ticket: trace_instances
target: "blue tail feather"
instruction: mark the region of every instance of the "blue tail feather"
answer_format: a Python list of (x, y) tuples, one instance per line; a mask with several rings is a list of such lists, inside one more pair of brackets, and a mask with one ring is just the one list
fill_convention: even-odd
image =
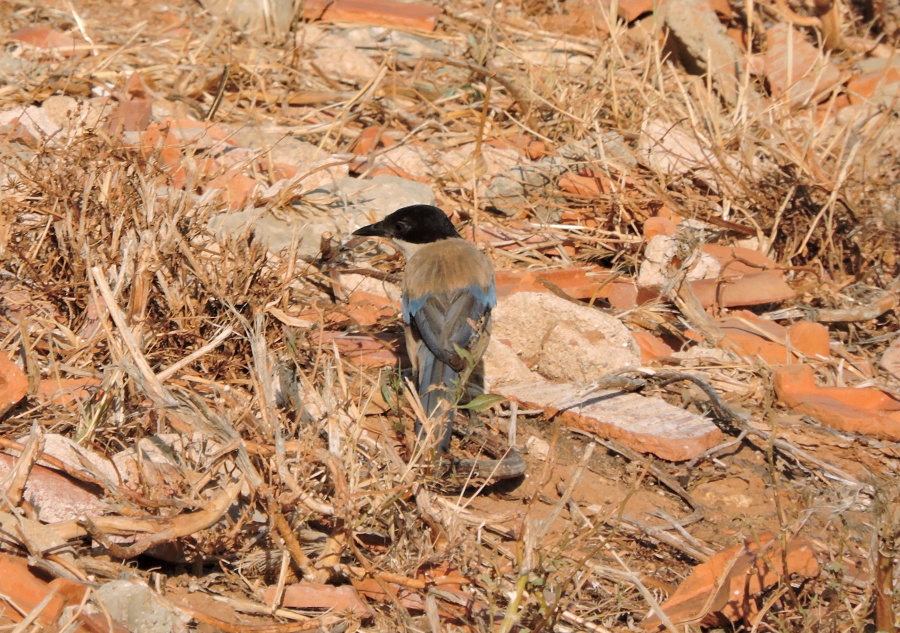
[[(418, 352), (418, 391), (425, 414), (430, 418), (442, 420), (437, 434), (439, 441), (437, 448), (439, 452), (445, 453), (449, 451), (452, 435), (455, 411), (453, 407), (454, 393), (459, 374), (446, 364), (437, 359), (425, 345), (420, 345)], [(421, 421), (417, 421), (417, 433), (421, 438), (424, 434)]]

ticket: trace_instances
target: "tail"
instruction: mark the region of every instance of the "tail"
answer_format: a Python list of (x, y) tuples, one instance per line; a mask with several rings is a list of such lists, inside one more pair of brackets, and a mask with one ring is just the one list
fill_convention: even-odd
[[(449, 366), (436, 358), (425, 344), (420, 344), (418, 351), (418, 367), (417, 386), (419, 395), (425, 414), (430, 418), (443, 421), (439, 429), (439, 442), (436, 450), (442, 453), (449, 452), (453, 429), (457, 384), (459, 373)], [(417, 434), (421, 438), (426, 434), (421, 420), (417, 420), (416, 427)]]

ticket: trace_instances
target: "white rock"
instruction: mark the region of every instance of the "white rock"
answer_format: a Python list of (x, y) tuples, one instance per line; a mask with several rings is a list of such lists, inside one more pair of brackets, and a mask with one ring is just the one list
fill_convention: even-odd
[(421, 177), (428, 177), (432, 175), (436, 162), (435, 157), (428, 155), (428, 149), (422, 146), (396, 145), (379, 154), (375, 160), (375, 167), (393, 167), (404, 171), (412, 176)]
[(266, 153), (275, 162), (297, 165), (303, 164), (323, 157), (323, 151), (316, 145), (292, 136), (292, 128), (283, 126), (269, 126), (243, 125), (232, 130), (230, 138), (239, 145), (260, 152)]
[[(416, 177), (438, 177), (461, 181), (464, 186), (469, 184), (476, 145), (471, 142), (437, 154), (429, 147), (418, 145), (399, 145), (388, 149), (376, 157), (374, 166), (388, 166), (398, 168)], [(476, 173), (479, 178), (490, 178), (523, 163), (523, 158), (517, 150), (496, 148), (491, 146), (482, 146), (482, 160), (478, 168), (484, 170)]]
[(660, 12), (663, 17), (673, 39), (678, 45), (679, 56), (690, 71), (709, 72), (719, 94), (727, 101), (732, 103), (737, 99), (739, 77), (742, 70), (742, 53), (736, 42), (729, 36), (716, 14), (705, 0), (673, 0)]
[(584, 72), (594, 62), (593, 58), (583, 55), (575, 54), (546, 47), (542, 49), (536, 49), (528, 51), (521, 51), (518, 57), (529, 65), (541, 67), (549, 71), (556, 69), (565, 69), (565, 71), (574, 74)]
[(215, 155), (215, 159), (224, 167), (238, 167), (242, 169), (257, 159), (259, 152), (250, 148), (240, 147), (235, 147), (231, 146), (224, 151)]
[(267, 0), (265, 8), (256, 0), (203, 0), (199, 3), (213, 16), (226, 19), (239, 29), (249, 32), (269, 32), (270, 30), (279, 35), (288, 32), (292, 19), (295, 14), (296, 8), (291, 0)]
[(49, 97), (43, 101), (41, 108), (50, 120), (56, 125), (62, 128), (74, 127), (80, 120), (80, 114), (83, 108), (74, 98), (62, 95), (58, 95)]
[(449, 43), (441, 40), (423, 37), (401, 31), (379, 27), (370, 27), (370, 32), (374, 40), (374, 45), (381, 51), (395, 50), (398, 54), (415, 57), (448, 55), (450, 51)]
[(318, 24), (309, 22), (311, 23), (299, 23), (295, 25), (294, 43), (296, 47), (302, 49), (317, 45), (323, 41), (330, 33)]
[[(81, 467), (82, 462), (89, 463), (91, 468), (98, 474), (114, 482), (119, 479), (115, 468), (109, 459), (82, 446), (70, 438), (57, 434), (49, 433), (44, 435), (44, 445), (43, 450), (45, 454), (56, 458), (65, 463)], [(23, 438), (18, 441), (22, 442), (28, 438)]]
[[(687, 277), (690, 280), (717, 278), (721, 272), (721, 266), (715, 258), (708, 254), (688, 249), (684, 252), (686, 246), (684, 242), (676, 237), (661, 235), (655, 235), (648, 243), (645, 249), (644, 255), (636, 282), (639, 287), (657, 287), (665, 285), (672, 280), (673, 274), (677, 271), (677, 267), (672, 262), (677, 256), (690, 267)], [(697, 260), (695, 265), (692, 260)]]
[(345, 41), (345, 45), (316, 49), (316, 65), (325, 72), (345, 82), (362, 85), (371, 80), (376, 74), (379, 66), (367, 55), (353, 46), (349, 41)]
[(508, 345), (522, 361), (543, 376), (550, 379), (589, 382), (595, 381), (618, 369), (641, 366), (639, 348), (627, 328), (617, 319), (591, 307), (581, 306), (551, 294), (539, 293), (517, 293), (500, 301), (493, 312), (493, 338)]
[(502, 385), (536, 381), (542, 379), (541, 375), (530, 369), (518, 354), (505, 341), (500, 339), (494, 334), (491, 338), (483, 358), (484, 364), (484, 378), (485, 388), (489, 391)]
[(529, 436), (525, 442), (525, 449), (528, 454), (541, 461), (546, 461), (550, 454), (550, 447), (549, 443), (542, 439), (535, 436)]
[(732, 157), (710, 151), (708, 142), (702, 145), (696, 135), (668, 122), (656, 119), (649, 119), (644, 122), (638, 144), (638, 152), (643, 161), (654, 170), (667, 176), (686, 174), (699, 179), (715, 190), (718, 180), (728, 173), (733, 174), (738, 178), (743, 172), (741, 162)]
[(742, 362), (740, 358), (730, 351), (716, 348), (705, 348), (697, 346), (693, 346), (683, 351), (677, 351), (669, 356), (676, 359), (701, 361), (706, 363), (729, 364), (737, 362)]
[(48, 114), (45, 110), (36, 106), (29, 106), (25, 108), (20, 108), (3, 112), (0, 112), (0, 125), (5, 125), (17, 119), (22, 126), (33, 136), (38, 140), (55, 135), (61, 128)]

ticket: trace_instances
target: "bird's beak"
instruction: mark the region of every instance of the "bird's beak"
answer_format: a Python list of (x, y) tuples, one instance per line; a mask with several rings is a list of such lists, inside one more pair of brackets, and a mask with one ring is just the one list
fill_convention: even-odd
[(390, 237), (384, 227), (382, 222), (378, 222), (360, 228), (354, 231), (353, 235), (359, 236), (376, 237)]

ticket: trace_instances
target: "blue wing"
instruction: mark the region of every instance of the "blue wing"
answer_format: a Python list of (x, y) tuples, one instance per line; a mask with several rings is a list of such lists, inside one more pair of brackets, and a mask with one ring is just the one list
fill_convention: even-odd
[(417, 387), (425, 413), (431, 417), (448, 417), (438, 449), (442, 452), (449, 450), (452, 428), (453, 413), (450, 400), (455, 389), (455, 383), (465, 363), (456, 352), (456, 346), (465, 349), (471, 342), (478, 328), (486, 328), (489, 323), (491, 309), (496, 305), (496, 293), (493, 280), (487, 291), (477, 285), (454, 289), (446, 293), (433, 293), (413, 299), (404, 296), (402, 308), (404, 317), (419, 341), (417, 349), (408, 351), (416, 355)]
[(456, 346), (466, 348), (472, 339), (478, 326), (496, 303), (495, 291), (492, 283), (487, 292), (476, 286), (472, 286), (456, 289), (448, 293), (434, 293), (411, 300), (405, 297), (403, 303), (403, 318), (410, 326), (414, 326), (421, 338), (432, 354), (443, 362), (451, 365), (458, 364), (458, 357), (455, 352)]

